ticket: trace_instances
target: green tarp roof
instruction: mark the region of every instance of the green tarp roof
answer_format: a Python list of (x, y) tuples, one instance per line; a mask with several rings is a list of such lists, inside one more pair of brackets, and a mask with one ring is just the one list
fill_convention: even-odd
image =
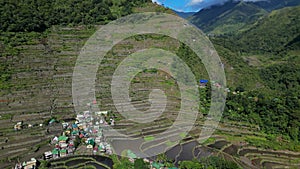
[(72, 134), (76, 134), (80, 132), (76, 130), (74, 130), (73, 129)]
[(57, 149), (53, 149), (52, 152), (52, 154), (58, 155), (59, 151)]
[(59, 136), (58, 140), (61, 141), (67, 141), (68, 139), (68, 137), (64, 136)]
[(51, 123), (53, 123), (57, 120), (53, 119), (52, 119), (48, 122)]
[(68, 151), (65, 149), (60, 150), (61, 153), (66, 153)]
[(155, 162), (153, 162), (152, 165), (154, 168), (159, 169), (164, 166), (163, 164)]
[(89, 141), (88, 139), (88, 144), (94, 145), (95, 143), (94, 139), (90, 139)]

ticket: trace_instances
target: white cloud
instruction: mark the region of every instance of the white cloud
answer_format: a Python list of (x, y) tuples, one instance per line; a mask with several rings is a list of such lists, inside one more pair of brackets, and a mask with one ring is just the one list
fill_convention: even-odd
[[(200, 9), (205, 7), (217, 4), (222, 4), (230, 0), (189, 0), (189, 1), (186, 6), (189, 7), (196, 9)], [(237, 1), (244, 1), (248, 2), (250, 1), (254, 2), (261, 1), (267, 1), (265, 0), (234, 0)]]
[(157, 0), (152, 0), (153, 3), (162, 4)]
[(196, 5), (203, 2), (205, 0), (191, 0), (188, 4), (188, 6), (191, 6)]

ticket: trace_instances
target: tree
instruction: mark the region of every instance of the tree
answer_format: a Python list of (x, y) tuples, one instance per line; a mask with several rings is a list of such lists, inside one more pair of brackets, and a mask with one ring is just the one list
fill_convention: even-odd
[(183, 169), (202, 169), (204, 168), (203, 165), (201, 165), (198, 161), (194, 160), (192, 161), (181, 161), (180, 164), (180, 168)]
[(145, 163), (143, 159), (136, 159), (134, 163), (134, 169), (144, 169), (149, 168), (149, 163)]

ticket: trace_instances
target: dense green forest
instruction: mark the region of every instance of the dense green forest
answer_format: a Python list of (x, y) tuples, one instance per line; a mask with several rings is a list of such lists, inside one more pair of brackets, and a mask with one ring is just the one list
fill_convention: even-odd
[(10, 31), (14, 32), (25, 31), (29, 32), (30, 31), (42, 32), (53, 25), (59, 25), (80, 24), (84, 25), (89, 24), (97, 24), (101, 23), (103, 24), (120, 17), (132, 13), (132, 8), (137, 6), (141, 6), (146, 2), (150, 2), (147, 0), (91, 0), (87, 1), (73, 0), (56, 0), (52, 1), (40, 0), (24, 0), (20, 1), (16, 0), (10, 1), (0, 1), (0, 13), (1, 11), (0, 25), (1, 31)]

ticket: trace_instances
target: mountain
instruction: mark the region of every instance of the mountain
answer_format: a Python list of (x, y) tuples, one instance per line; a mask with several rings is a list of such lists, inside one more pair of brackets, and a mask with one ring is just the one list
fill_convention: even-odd
[(186, 19), (194, 15), (196, 12), (181, 12), (173, 10), (177, 15), (181, 17)]
[(205, 32), (213, 34), (224, 34), (233, 33), (242, 29), (245, 29), (245, 26), (253, 23), (263, 16), (268, 13), (264, 9), (257, 6), (255, 4), (241, 1), (229, 1), (224, 4), (212, 6), (209, 8), (201, 10), (195, 14), (191, 17), (190, 21)]
[(238, 37), (232, 41), (239, 43), (240, 49), (250, 52), (254, 53), (261, 52), (265, 53), (266, 52), (278, 52), (288, 49), (286, 48), (293, 49), (299, 49), (300, 25), (300, 6), (295, 7), (289, 7), (278, 10), (272, 11), (269, 15), (262, 19), (252, 26), (249, 30), (245, 31), (235, 37)]
[(260, 1), (254, 2), (256, 5), (268, 11), (270, 11), (286, 7), (295, 6), (296, 6), (300, 5), (300, 1), (298, 0), (268, 0), (264, 1)]
[(260, 18), (274, 10), (280, 9), (285, 7), (289, 7), (296, 6), (300, 5), (300, 0), (277, 0), (255, 1), (254, 2), (250, 1), (230, 0), (226, 2), (227, 3), (214, 5), (203, 9), (198, 12), (191, 17), (190, 16), (190, 21), (205, 32), (207, 33), (220, 35), (221, 34), (230, 34), (239, 31), (248, 29), (250, 25), (256, 22)]
[[(300, 6), (288, 7), (273, 11), (262, 19), (261, 19), (246, 30), (235, 34), (218, 36), (211, 36), (210, 38), (217, 50), (225, 66), (227, 82), (231, 87), (234, 83), (237, 85), (242, 86), (245, 90), (258, 92), (261, 99), (257, 103), (256, 108), (245, 108), (252, 104), (244, 104), (246, 100), (239, 102), (245, 109), (237, 116), (243, 116), (243, 114), (257, 124), (261, 119), (261, 126), (266, 133), (275, 132), (282, 132), (283, 127), (285, 131), (290, 133), (290, 138), (296, 139), (300, 139), (299, 127), (300, 117), (300, 104), (299, 100), (300, 92), (300, 31)], [(263, 100), (266, 101), (262, 106), (259, 102)], [(253, 111), (253, 114), (244, 112), (248, 110)], [(278, 117), (283, 120), (277, 120), (273, 117)], [(239, 107), (236, 103), (231, 107)], [(284, 104), (284, 110), (279, 107)], [(267, 113), (264, 109), (268, 107)], [(230, 100), (226, 105), (230, 105)], [(282, 123), (274, 124), (278, 121)], [(253, 117), (258, 115), (259, 118)], [(291, 126), (292, 130), (289, 129)]]

